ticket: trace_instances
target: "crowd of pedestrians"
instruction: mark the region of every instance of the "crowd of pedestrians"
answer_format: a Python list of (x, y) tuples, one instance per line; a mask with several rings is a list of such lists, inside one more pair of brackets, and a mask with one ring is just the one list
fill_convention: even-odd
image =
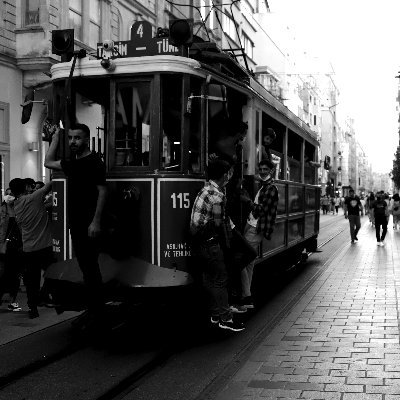
[(352, 188), (350, 188), (348, 196), (344, 197), (330, 197), (326, 195), (322, 196), (320, 202), (323, 215), (328, 213), (337, 214), (339, 207), (343, 207), (343, 213), (345, 217), (349, 222), (351, 242), (353, 244), (358, 241), (357, 235), (361, 226), (361, 218), (364, 214), (368, 216), (371, 226), (375, 228), (377, 243), (378, 246), (385, 246), (385, 239), (387, 232), (390, 215), (393, 219), (393, 230), (399, 229), (400, 215), (400, 196), (397, 192), (392, 198), (384, 191), (372, 192), (365, 198), (357, 196)]

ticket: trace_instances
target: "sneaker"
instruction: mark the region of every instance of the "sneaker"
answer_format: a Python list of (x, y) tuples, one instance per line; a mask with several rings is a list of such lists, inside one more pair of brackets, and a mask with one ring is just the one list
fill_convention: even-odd
[(218, 325), (220, 327), (218, 328), (229, 330), (236, 332), (239, 332), (245, 329), (244, 324), (240, 322), (234, 321), (231, 318), (230, 320), (224, 321), (220, 321)]
[(39, 314), (37, 308), (30, 308), (28, 314), (30, 319), (38, 318), (39, 316)]
[(254, 309), (254, 303), (251, 296), (247, 296), (249, 297), (246, 297), (241, 300), (241, 304), (244, 308), (249, 309)]
[(381, 241), (381, 246), (385, 246), (385, 242), (383, 241)]
[(211, 319), (210, 320), (212, 325), (215, 325), (219, 323), (219, 317), (211, 316)]
[(381, 246), (381, 242), (377, 242), (377, 246)]
[(14, 312), (18, 312), (22, 310), (22, 309), (19, 305), (19, 304), (15, 302), (16, 303), (10, 303), (7, 308), (9, 308), (7, 309)]
[(242, 305), (231, 305), (230, 307), (230, 311), (233, 313), (243, 313), (247, 312), (247, 308)]

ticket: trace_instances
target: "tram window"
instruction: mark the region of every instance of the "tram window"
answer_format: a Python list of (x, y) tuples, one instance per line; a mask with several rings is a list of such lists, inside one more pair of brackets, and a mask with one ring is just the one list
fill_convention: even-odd
[(304, 180), (306, 184), (315, 184), (316, 182), (316, 168), (319, 164), (318, 163), (314, 161), (315, 153), (315, 147), (310, 143), (306, 141), (305, 143), (304, 164)]
[(190, 103), (190, 114), (189, 132), (185, 132), (185, 135), (189, 134), (189, 172), (200, 172), (201, 164), (200, 165), (201, 147), (201, 103), (200, 99), (201, 93), (201, 87), (202, 81), (197, 78), (191, 77), (190, 82), (190, 96), (194, 96)]
[(136, 81), (134, 82), (117, 83), (116, 96), (115, 138), (115, 149), (116, 153), (115, 162), (116, 166), (149, 166), (150, 138), (150, 114), (151, 100), (150, 81)]
[(290, 130), (289, 129), (288, 140), (288, 154), (287, 175), (287, 179), (291, 181), (297, 182), (301, 182), (301, 156), (302, 142), (302, 138), (300, 137)]
[(161, 159), (161, 168), (167, 170), (180, 170), (181, 164), (181, 143), (182, 109), (182, 76), (170, 75), (166, 75), (162, 77), (161, 89), (162, 93), (162, 136)]
[[(247, 103), (247, 97), (233, 89), (226, 87), (226, 101), (211, 99), (208, 102), (208, 153), (224, 157), (228, 157), (234, 160), (238, 159), (237, 151), (241, 149), (237, 146), (240, 140), (247, 132), (247, 125), (243, 120), (243, 108)], [(210, 96), (221, 98), (225, 97), (223, 85), (209, 85)], [(214, 92), (210, 92), (212, 88)]]

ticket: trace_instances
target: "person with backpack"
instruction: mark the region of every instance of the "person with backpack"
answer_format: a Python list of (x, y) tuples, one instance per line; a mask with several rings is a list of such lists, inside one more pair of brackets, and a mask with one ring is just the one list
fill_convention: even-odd
[(400, 195), (397, 193), (396, 192), (393, 196), (390, 206), (390, 211), (393, 217), (393, 229), (396, 230), (398, 229), (398, 225), (400, 221)]

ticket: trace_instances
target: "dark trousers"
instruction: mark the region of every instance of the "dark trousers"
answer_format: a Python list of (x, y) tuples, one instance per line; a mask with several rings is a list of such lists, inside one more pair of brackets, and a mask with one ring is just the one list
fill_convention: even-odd
[(228, 293), (228, 274), (224, 258), (224, 254), (219, 244), (215, 243), (204, 243), (196, 247), (194, 255), (198, 257), (199, 265), (202, 269), (202, 277), (203, 283), (208, 299), (208, 305), (211, 316), (220, 318), (223, 320), (228, 320), (232, 317), (229, 306)]
[(88, 311), (94, 314), (102, 313), (104, 306), (103, 285), (102, 278), (98, 261), (99, 253), (99, 248), (97, 240), (89, 237), (87, 231), (89, 227), (71, 227), (71, 235), (73, 247), (78, 261), (79, 266), (82, 272), (86, 291)]
[(52, 247), (48, 247), (43, 249), (31, 252), (24, 252), (24, 262), (25, 266), (24, 277), (24, 282), (26, 287), (27, 297), (27, 304), (30, 309), (35, 308), (39, 305), (40, 301), (40, 290), (41, 274), (42, 270), (46, 270), (48, 266), (49, 266), (53, 259)]
[[(376, 238), (378, 242), (379, 242), (384, 240), (387, 232), (387, 228), (388, 222), (386, 216), (375, 216), (375, 220)], [(382, 233), (380, 232), (381, 228), (382, 225)]]
[(0, 279), (0, 301), (4, 294), (8, 292), (12, 300), (17, 296), (19, 290), (20, 284), (20, 276), (22, 275), (23, 265), (22, 251), (9, 247), (4, 257), (4, 272)]
[(350, 230), (351, 240), (355, 240), (359, 231), (361, 227), (360, 216), (356, 215), (348, 215), (349, 224)]

